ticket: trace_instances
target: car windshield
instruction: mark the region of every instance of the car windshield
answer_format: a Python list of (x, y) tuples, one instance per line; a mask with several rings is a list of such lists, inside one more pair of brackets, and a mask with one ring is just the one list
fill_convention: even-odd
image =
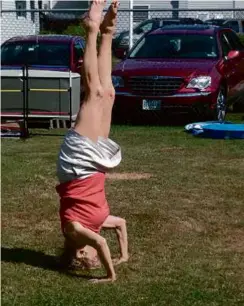
[(70, 55), (69, 48), (69, 44), (60, 43), (44, 42), (37, 42), (39, 43), (31, 42), (13, 42), (4, 44), (1, 48), (1, 65), (22, 65), (26, 64), (31, 65), (38, 65), (61, 66), (69, 66), (69, 59)]
[(149, 35), (140, 40), (130, 54), (129, 58), (187, 58), (199, 58), (204, 59), (213, 58), (217, 58), (218, 54), (216, 41), (214, 37), (209, 35), (186, 34), (155, 34), (153, 35)]

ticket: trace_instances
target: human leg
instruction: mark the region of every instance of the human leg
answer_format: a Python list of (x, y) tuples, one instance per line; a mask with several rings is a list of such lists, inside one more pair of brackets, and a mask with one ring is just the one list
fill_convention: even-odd
[(103, 101), (103, 113), (101, 129), (101, 136), (108, 138), (110, 132), (111, 118), (112, 110), (114, 102), (115, 96), (115, 91), (112, 82), (111, 74), (112, 68), (112, 40), (116, 25), (117, 14), (118, 6), (118, 0), (113, 0), (106, 14), (105, 15), (100, 27), (101, 35), (101, 42), (99, 50), (98, 59), (98, 70), (101, 84), (103, 88), (103, 92), (104, 96)]
[(74, 129), (80, 134), (89, 138), (96, 142), (100, 132), (102, 107), (103, 89), (100, 80), (98, 72), (97, 45), (97, 38), (101, 21), (102, 16), (102, 12), (105, 5), (106, 0), (94, 0), (91, 5), (88, 13), (84, 17), (83, 21), (87, 29), (87, 34), (88, 32), (84, 54), (83, 67), (82, 71), (81, 71), (85, 89), (85, 98), (82, 104), (78, 113), (77, 118)]
[(105, 229), (115, 229), (117, 236), (119, 244), (120, 250), (120, 258), (114, 262), (116, 265), (125, 262), (127, 262), (129, 258), (128, 249), (128, 239), (127, 232), (126, 223), (125, 219), (122, 218), (109, 215), (103, 224), (102, 228)]
[(101, 41), (98, 56), (98, 68), (100, 80), (101, 84), (103, 88), (110, 89), (112, 86), (113, 88), (111, 76), (112, 66), (112, 41), (114, 32), (116, 27), (116, 23), (118, 6), (118, 1), (112, 1), (111, 5), (106, 13), (100, 26), (101, 37)]
[(98, 89), (101, 85), (98, 72), (98, 68), (97, 49), (96, 47), (98, 34), (102, 16), (102, 12), (106, 1), (98, 0), (96, 1), (92, 1), (89, 11), (85, 15), (83, 19), (84, 24), (87, 29), (87, 37), (86, 44), (84, 52), (83, 71), (83, 77), (86, 88), (87, 94), (93, 94), (94, 89)]
[(96, 233), (88, 229), (83, 227), (79, 222), (70, 222), (66, 224), (64, 230), (65, 234), (68, 238), (73, 244), (76, 249), (82, 248), (86, 245), (92, 246), (96, 250), (101, 261), (104, 266), (107, 273), (107, 276), (101, 279), (94, 279), (91, 281), (95, 283), (106, 282), (113, 282), (116, 280), (116, 276), (113, 265), (109, 248), (106, 241), (103, 237)]

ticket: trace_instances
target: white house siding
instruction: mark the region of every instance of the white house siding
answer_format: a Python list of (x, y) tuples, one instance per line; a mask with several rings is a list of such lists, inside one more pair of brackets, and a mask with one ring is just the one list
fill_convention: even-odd
[[(203, 19), (203, 20), (211, 18), (231, 18), (237, 16), (244, 18), (244, 12), (240, 13), (233, 14), (232, 8), (244, 8), (244, 0), (179, 0), (178, 4), (180, 9), (187, 9), (191, 10), (202, 9), (207, 9), (203, 12), (197, 11), (189, 11), (179, 12), (179, 17), (190, 17)], [(174, 17), (172, 11), (164, 12), (165, 9), (171, 10), (173, 8), (172, 5), (171, 0), (133, 0), (134, 7), (147, 7), (151, 10), (156, 9), (162, 9), (162, 11), (154, 12), (152, 11), (148, 13), (148, 18), (170, 18)], [(53, 0), (51, 1), (43, 1), (44, 6), (48, 6), (52, 9), (78, 8), (82, 8), (84, 9), (89, 5), (89, 1), (59, 1)], [(120, 11), (118, 15), (117, 32), (129, 29), (129, 12)], [(130, 5), (130, 0), (120, 0), (120, 10), (129, 9)], [(208, 12), (212, 9), (219, 9), (219, 12)], [(229, 12), (222, 12), (221, 9), (229, 9)], [(141, 16), (141, 22), (144, 18), (146, 19), (147, 15), (143, 16)], [(107, 8), (110, 3), (110, 1), (107, 1)], [(135, 20), (134, 24), (139, 21)]]
[(200, 9), (227, 9), (240, 8), (244, 8), (244, 0), (204, 0), (206, 1), (200, 0), (188, 0), (188, 8), (191, 9), (199, 8)]
[[(244, 0), (204, 0), (206, 1), (198, 0), (189, 0), (188, 3), (188, 8), (191, 9), (206, 9), (206, 11), (204, 12), (194, 12), (195, 17), (197, 17), (203, 19), (203, 20), (207, 19), (216, 18), (232, 18), (238, 15), (238, 11), (237, 13), (235, 13), (231, 10), (235, 8), (238, 9), (244, 9)], [(212, 9), (219, 9), (219, 11), (213, 12), (207, 10), (211, 10)], [(244, 18), (244, 11), (240, 17)], [(224, 9), (228, 9), (228, 11), (221, 11)]]
[[(18, 17), (16, 13), (17, 12), (6, 13), (2, 12), (1, 15), (1, 43), (12, 37), (22, 35), (34, 35), (39, 33), (39, 14), (35, 12), (34, 17), (32, 21), (31, 14), (32, 13), (27, 13), (25, 18), (24, 16)], [(5, 0), (1, 3), (2, 6), (2, 10), (15, 10), (16, 8), (15, 1), (13, 0)], [(30, 1), (26, 1), (26, 9), (30, 9)], [(37, 1), (35, 1), (35, 8), (37, 8)]]
[[(134, 7), (143, 6), (148, 6), (149, 9), (154, 10), (152, 9), (163, 10), (171, 10), (174, 8), (170, 0), (162, 1), (163, 0), (156, 1), (158, 0), (134, 0)], [(149, 14), (149, 18), (177, 18), (173, 15), (172, 11), (165, 11), (167, 12), (159, 11), (151, 11)], [(186, 0), (182, 0), (178, 2), (178, 5), (179, 9), (186, 9), (188, 1)]]

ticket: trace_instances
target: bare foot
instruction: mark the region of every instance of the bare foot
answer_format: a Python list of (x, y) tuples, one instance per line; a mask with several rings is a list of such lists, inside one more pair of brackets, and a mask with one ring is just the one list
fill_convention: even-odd
[(98, 32), (99, 30), (102, 18), (102, 13), (105, 6), (106, 0), (93, 0), (89, 10), (86, 14), (85, 13), (82, 19), (83, 23), (84, 23), (88, 30), (92, 31), (96, 31)]
[(117, 11), (118, 11), (119, 4), (118, 0), (113, 0), (106, 14), (105, 15), (100, 27), (100, 30), (102, 34), (113, 34), (115, 30), (116, 24)]
[(129, 258), (130, 257), (119, 257), (121, 258), (113, 259), (113, 265), (116, 266), (126, 262), (128, 262)]

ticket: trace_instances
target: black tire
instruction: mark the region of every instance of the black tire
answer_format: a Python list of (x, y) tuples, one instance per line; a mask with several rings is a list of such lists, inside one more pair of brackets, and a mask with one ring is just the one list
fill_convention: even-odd
[(211, 115), (211, 118), (209, 119), (219, 121), (221, 122), (225, 120), (227, 109), (227, 96), (226, 89), (224, 86), (220, 86), (220, 88), (217, 97), (216, 105)]

